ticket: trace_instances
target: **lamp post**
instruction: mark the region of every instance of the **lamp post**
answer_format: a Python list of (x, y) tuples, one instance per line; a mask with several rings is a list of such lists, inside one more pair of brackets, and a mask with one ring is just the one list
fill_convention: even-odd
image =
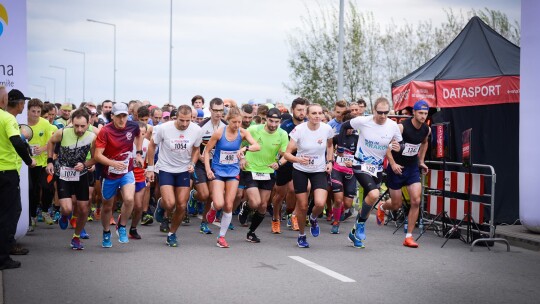
[(42, 77), (40, 78), (51, 80), (53, 81), (53, 103), (57, 102), (56, 101), (56, 79), (51, 77), (40, 76)]
[(31, 84), (32, 86), (42, 88), (44, 91), (45, 100), (47, 100), (47, 90), (46, 86), (38, 85), (35, 84)]
[(50, 65), (50, 69), (51, 68), (59, 69), (64, 71), (65, 81), (64, 91), (64, 103), (67, 102), (67, 69), (64, 67)]
[(93, 19), (87, 19), (88, 22), (92, 22), (107, 25), (112, 26), (114, 30), (114, 52), (113, 71), (113, 101), (116, 101), (116, 24), (109, 23), (95, 20)]
[(338, 100), (343, 100), (343, 88), (344, 84), (343, 75), (343, 56), (344, 34), (344, 0), (340, 0), (339, 24), (339, 35), (338, 58), (338, 83), (337, 94)]
[(68, 49), (64, 49), (64, 51), (69, 52), (75, 53), (83, 55), (83, 91), (83, 97), (81, 102), (84, 102), (85, 100), (85, 52), (74, 50)]
[(169, 56), (169, 104), (173, 103), (172, 102), (172, 48), (173, 50), (172, 41), (172, 33), (173, 27), (172, 29), (173, 13), (173, 0), (170, 0), (170, 37)]

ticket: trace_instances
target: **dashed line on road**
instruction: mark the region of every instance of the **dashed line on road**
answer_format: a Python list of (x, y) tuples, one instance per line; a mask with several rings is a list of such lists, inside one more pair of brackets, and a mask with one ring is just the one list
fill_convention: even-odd
[(299, 262), (309, 267), (319, 271), (327, 275), (343, 282), (349, 283), (353, 283), (356, 282), (355, 280), (338, 273), (327, 268), (310, 261), (299, 256), (290, 256), (288, 257)]

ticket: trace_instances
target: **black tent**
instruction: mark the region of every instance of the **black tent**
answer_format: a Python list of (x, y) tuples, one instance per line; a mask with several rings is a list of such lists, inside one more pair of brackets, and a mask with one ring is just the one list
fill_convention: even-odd
[(510, 223), (519, 218), (519, 85), (520, 49), (493, 30), (478, 17), (473, 17), (455, 39), (437, 55), (415, 71), (392, 84), (392, 96), (396, 110), (411, 106), (418, 100), (424, 99), (433, 107), (441, 108), (438, 119), (450, 122), (451, 133), (455, 135), (450, 145), (454, 161), (461, 162), (461, 133), (468, 128), (473, 128), (472, 149), (473, 163), (493, 165), (497, 174), (497, 180), (495, 198), (495, 223)]

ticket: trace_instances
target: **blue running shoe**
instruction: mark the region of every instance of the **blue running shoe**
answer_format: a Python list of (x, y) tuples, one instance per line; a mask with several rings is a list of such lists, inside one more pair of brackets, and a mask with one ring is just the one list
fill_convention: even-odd
[(313, 220), (311, 219), (311, 215), (309, 218), (310, 226), (311, 224), (310, 231), (312, 236), (314, 237), (318, 237), (320, 233), (320, 227), (319, 227), (317, 219)]
[(61, 217), (61, 216), (60, 212), (56, 211), (54, 214), (54, 218), (53, 219), (55, 223), (59, 223), (58, 222)]
[(160, 197), (157, 201), (157, 204), (156, 209), (154, 214), (154, 218), (157, 222), (162, 223), (164, 219), (165, 209), (164, 210), (161, 206), (161, 199)]
[(90, 235), (84, 230), (86, 229), (83, 229), (80, 234), (80, 238), (83, 239), (89, 239), (90, 237)]
[(212, 232), (208, 226), (209, 225), (205, 222), (202, 222), (200, 225), (200, 233), (207, 234), (212, 234)]
[(116, 234), (117, 234), (119, 238), (119, 242), (122, 243), (128, 243), (129, 241), (129, 239), (127, 235), (126, 227), (120, 227), (116, 230)]
[(38, 207), (36, 213), (37, 211), (36, 215), (37, 213), (37, 222), (44, 222), (44, 220), (41, 210), (42, 209)]
[(62, 215), (58, 221), (59, 225), (62, 230), (66, 230), (68, 226), (68, 218), (69, 217)]
[(188, 214), (192, 216), (195, 216), (197, 213), (197, 201), (196, 201), (194, 196), (195, 194), (195, 189), (192, 189), (190, 192), (188, 204)]
[(365, 230), (365, 222), (361, 222), (363, 223), (355, 223), (355, 228), (356, 232), (355, 233), (355, 237), (359, 240), (363, 241), (366, 239)]
[(297, 243), (298, 247), (303, 248), (309, 248), (309, 244), (305, 235), (303, 236), (299, 236), (297, 240)]
[(71, 241), (71, 248), (74, 250), (83, 250), (84, 248), (83, 244), (82, 243), (78, 237), (73, 237)]
[(166, 244), (170, 247), (178, 247), (178, 243), (176, 234), (174, 233), (169, 236), (167, 236)]
[(331, 233), (332, 234), (339, 234), (339, 226), (340, 226), (339, 222), (334, 221), (332, 224)]
[(362, 241), (357, 239), (355, 236), (355, 234), (351, 231), (348, 236), (349, 241), (353, 243), (353, 247), (358, 248), (365, 248), (365, 246)]
[(111, 236), (111, 232), (109, 231), (107, 232), (103, 232), (103, 236), (102, 247), (105, 248), (111, 248), (112, 246)]

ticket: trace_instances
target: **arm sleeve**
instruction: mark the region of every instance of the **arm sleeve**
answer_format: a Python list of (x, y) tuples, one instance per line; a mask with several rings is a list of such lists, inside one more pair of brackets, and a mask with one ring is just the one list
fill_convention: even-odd
[(9, 138), (18, 155), (22, 158), (26, 165), (31, 165), (32, 163), (32, 159), (29, 153), (28, 149), (28, 145), (23, 141), (19, 135), (17, 135)]

